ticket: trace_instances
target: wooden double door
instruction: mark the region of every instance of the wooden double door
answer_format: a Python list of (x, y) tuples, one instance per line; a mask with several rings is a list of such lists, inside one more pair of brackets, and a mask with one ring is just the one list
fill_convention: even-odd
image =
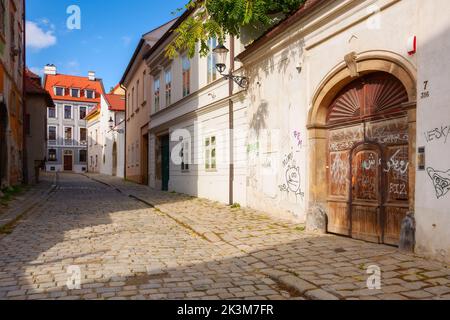
[(402, 107), (408, 99), (406, 92), (400, 82), (391, 76), (381, 73), (376, 73), (357, 80), (344, 89), (337, 97), (330, 108), (328, 119), (328, 153), (327, 157), (328, 187), (328, 232), (368, 241), (398, 246), (402, 221), (409, 210), (410, 203), (409, 198), (413, 191), (410, 186), (409, 126), (407, 116)]

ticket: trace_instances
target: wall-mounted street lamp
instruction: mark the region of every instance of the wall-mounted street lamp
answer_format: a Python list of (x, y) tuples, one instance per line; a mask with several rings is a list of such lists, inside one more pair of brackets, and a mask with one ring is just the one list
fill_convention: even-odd
[(108, 120), (110, 131), (114, 131), (120, 134), (123, 134), (124, 132), (124, 130), (122, 129), (115, 129), (114, 123), (115, 124), (113, 119), (111, 116), (109, 122)]
[(226, 65), (227, 57), (229, 51), (223, 44), (219, 44), (214, 50), (213, 48), (213, 54), (215, 55), (216, 61), (216, 68), (221, 75), (226, 79), (231, 79), (239, 86), (244, 89), (248, 89), (249, 84), (249, 80), (247, 77), (234, 75), (231, 73), (227, 74), (223, 74), (227, 67)]

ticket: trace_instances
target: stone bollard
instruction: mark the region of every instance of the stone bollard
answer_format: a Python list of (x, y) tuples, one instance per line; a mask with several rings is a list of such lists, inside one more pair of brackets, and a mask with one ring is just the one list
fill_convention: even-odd
[(327, 227), (328, 219), (326, 213), (318, 206), (314, 206), (308, 211), (307, 215), (306, 224), (306, 231), (309, 232), (317, 233), (322, 234), (326, 234), (327, 232)]
[(410, 252), (414, 252), (415, 244), (415, 239), (416, 223), (413, 212), (408, 212), (406, 217), (402, 220), (400, 239), (399, 248), (401, 251)]

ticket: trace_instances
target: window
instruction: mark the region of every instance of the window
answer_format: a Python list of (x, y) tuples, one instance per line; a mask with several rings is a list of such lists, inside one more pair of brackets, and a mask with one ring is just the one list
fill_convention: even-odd
[(126, 104), (127, 116), (128, 117), (130, 116), (131, 112), (131, 95), (129, 92), (128, 96), (128, 100)]
[(160, 109), (160, 77), (159, 75), (155, 77), (154, 78), (154, 106), (155, 112), (158, 112)]
[(57, 153), (56, 149), (49, 149), (48, 157), (48, 161), (55, 162), (57, 161)]
[(132, 144), (131, 149), (131, 166), (134, 167), (135, 159), (135, 153), (134, 144)]
[(93, 138), (92, 134), (93, 134), (91, 130), (89, 133), (89, 146), (92, 146), (93, 144)]
[(55, 119), (56, 117), (56, 109), (55, 107), (51, 107), (49, 108), (48, 109), (48, 118)]
[(95, 132), (95, 145), (98, 145), (98, 129), (96, 129)]
[(56, 126), (49, 126), (48, 131), (48, 140), (51, 141), (56, 141)]
[(139, 100), (140, 102), (139, 90), (140, 86), (140, 82), (138, 79), (136, 86), (136, 99), (137, 109), (139, 109), (140, 105)]
[(165, 71), (165, 98), (166, 106), (168, 106), (171, 104), (172, 88), (172, 74), (171, 69), (169, 69)]
[(78, 97), (76, 98), (80, 97), (80, 91), (81, 90), (72, 88), (71, 91), (71, 96), (74, 97)]
[(216, 156), (216, 138), (217, 137), (213, 136), (205, 139), (205, 169), (208, 170), (215, 170), (217, 169)]
[(98, 163), (98, 155), (95, 155), (95, 166), (97, 169)]
[(190, 74), (191, 64), (189, 59), (187, 56), (183, 56), (182, 61), (182, 67), (183, 87), (183, 97), (185, 97), (189, 95), (190, 93)]
[(56, 87), (54, 88), (55, 90), (55, 95), (58, 96), (64, 96), (64, 88), (62, 87)]
[(87, 129), (85, 128), (80, 128), (80, 143), (84, 145), (87, 143)]
[(64, 134), (65, 144), (72, 144), (73, 134), (73, 132), (72, 127), (65, 127), (64, 130)]
[(136, 108), (135, 107), (135, 90), (133, 86), (132, 91), (132, 113), (133, 115)]
[(6, 13), (5, 0), (0, 0), (0, 34), (3, 36), (5, 36), (6, 26)]
[(86, 163), (87, 161), (87, 150), (80, 150), (79, 153), (79, 162), (82, 163)]
[(214, 54), (213, 53), (213, 49), (216, 48), (217, 44), (217, 39), (215, 38), (210, 38), (208, 41), (209, 53), (207, 59), (207, 73), (208, 71), (207, 78), (207, 82), (210, 83), (216, 80), (217, 78), (216, 63), (216, 59)]
[(65, 105), (64, 108), (64, 119), (72, 119), (72, 106), (68, 105)]
[(142, 90), (142, 97), (143, 105), (146, 101), (146, 96), (145, 92), (146, 88), (146, 71), (143, 72)]
[(79, 109), (79, 118), (80, 120), (84, 120), (86, 118), (87, 114), (87, 107), (83, 106), (80, 106)]
[(95, 97), (95, 91), (93, 90), (85, 90), (85, 94), (86, 98), (90, 99), (94, 99)]
[(182, 144), (182, 146), (180, 154), (181, 160), (182, 158), (181, 169), (183, 171), (187, 171), (189, 170), (190, 158), (190, 144), (189, 140), (186, 139), (181, 142)]

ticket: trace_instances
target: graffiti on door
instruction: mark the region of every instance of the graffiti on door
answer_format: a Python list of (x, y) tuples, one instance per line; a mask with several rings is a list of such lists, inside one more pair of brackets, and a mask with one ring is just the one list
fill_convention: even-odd
[(436, 195), (438, 199), (442, 198), (447, 195), (447, 194), (450, 190), (450, 170), (446, 171), (447, 172), (441, 171), (435, 170), (435, 169), (431, 167), (427, 169), (428, 174), (430, 177), (433, 183), (435, 189)]

